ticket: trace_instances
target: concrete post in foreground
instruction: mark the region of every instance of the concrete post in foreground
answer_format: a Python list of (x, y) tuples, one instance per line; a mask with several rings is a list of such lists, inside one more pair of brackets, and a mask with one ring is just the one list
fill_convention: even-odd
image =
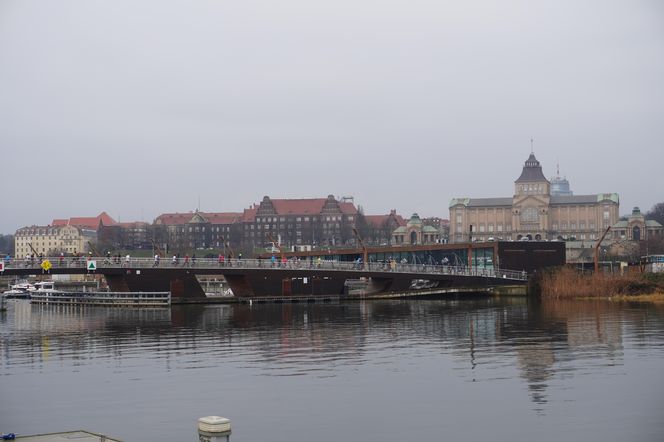
[(202, 417), (198, 419), (198, 428), (199, 442), (230, 442), (231, 428), (230, 420), (226, 418), (218, 416), (208, 416), (206, 417)]

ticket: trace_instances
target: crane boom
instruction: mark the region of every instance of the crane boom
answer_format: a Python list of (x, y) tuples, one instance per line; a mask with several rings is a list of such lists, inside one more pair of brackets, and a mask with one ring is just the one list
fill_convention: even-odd
[(95, 247), (92, 242), (88, 241), (87, 242), (90, 251), (92, 251), (93, 252), (95, 256), (101, 256), (98, 251)]
[(229, 258), (234, 258), (234, 252), (230, 245), (228, 241), (227, 242), (225, 238), (223, 235), (219, 237), (227, 250), (228, 250), (228, 254)]
[(612, 227), (610, 226), (609, 225), (599, 240), (596, 244), (594, 250), (594, 268), (595, 274), (599, 274), (599, 248), (602, 242)]
[(156, 253), (157, 254), (161, 257), (165, 257), (166, 255), (153, 239), (150, 240)]
[(271, 232), (266, 232), (266, 237), (273, 245), (277, 250), (279, 254), (281, 259), (283, 260), (284, 254), (280, 245), (273, 237), (270, 233)]
[(39, 256), (39, 254), (33, 247), (31, 243), (28, 243), (28, 245), (34, 254), (35, 256)]
[(368, 250), (364, 242), (359, 234), (359, 233), (355, 227), (353, 227), (353, 233), (356, 238), (358, 241), (363, 251), (363, 267), (367, 266), (368, 260)]

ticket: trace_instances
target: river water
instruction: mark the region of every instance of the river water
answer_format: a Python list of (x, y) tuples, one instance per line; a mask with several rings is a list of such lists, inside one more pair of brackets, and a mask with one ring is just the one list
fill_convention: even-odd
[(111, 308), (34, 306), (25, 301), (11, 301), (7, 312), (0, 314), (0, 431), (27, 434), (82, 429), (103, 433), (128, 441), (195, 441), (197, 417), (217, 414), (232, 419), (232, 441), (544, 441), (664, 441), (664, 308), (660, 306), (577, 301), (542, 303), (519, 298), (481, 299), (402, 300), (315, 304), (174, 306), (170, 309), (138, 310)]

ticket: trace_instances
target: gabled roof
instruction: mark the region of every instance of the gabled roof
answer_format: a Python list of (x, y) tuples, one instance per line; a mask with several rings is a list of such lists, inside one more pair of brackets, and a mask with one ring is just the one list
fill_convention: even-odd
[(387, 214), (385, 215), (365, 215), (365, 219), (367, 223), (375, 228), (379, 228), (384, 227), (390, 218), (392, 217), (396, 223), (397, 226), (405, 226), (406, 222), (401, 215), (393, 214)]
[(342, 212), (343, 213), (347, 215), (353, 215), (357, 214), (358, 211), (354, 204), (350, 202), (339, 202), (339, 205)]
[(160, 215), (155, 218), (155, 224), (170, 226), (171, 225), (180, 225), (185, 224), (191, 220), (194, 215), (192, 211), (188, 213), (165, 213)]
[(116, 221), (105, 212), (101, 212), (98, 216), (94, 217), (73, 217), (69, 219), (54, 219), (51, 225), (56, 226), (60, 226), (69, 225), (78, 227), (82, 227), (94, 230), (98, 229), (101, 221), (102, 225), (108, 226), (117, 225)]
[(255, 206), (244, 210), (241, 216), (241, 222), (255, 222), (256, 215), (257, 211), (257, 207)]
[(206, 213), (202, 215), (212, 224), (232, 224), (238, 222), (241, 218), (243, 214), (234, 212), (225, 212), (221, 213)]

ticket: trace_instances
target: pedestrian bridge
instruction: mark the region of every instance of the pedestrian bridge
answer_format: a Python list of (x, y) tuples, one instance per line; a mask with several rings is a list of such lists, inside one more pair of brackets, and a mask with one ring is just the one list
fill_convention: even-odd
[(236, 297), (246, 297), (342, 295), (347, 293), (349, 283), (363, 280), (366, 294), (395, 293), (415, 293), (421, 290), (432, 291), (452, 288), (481, 289), (503, 285), (525, 284), (528, 276), (523, 272), (489, 268), (475, 268), (439, 265), (406, 264), (393, 261), (385, 263), (364, 263), (332, 261), (328, 260), (275, 262), (262, 259), (249, 259), (220, 261), (216, 259), (182, 259), (172, 260), (145, 258), (108, 257), (66, 258), (55, 257), (42, 259), (13, 260), (5, 261), (2, 276), (24, 276), (38, 274), (62, 275), (67, 274), (98, 274), (104, 276), (111, 290), (119, 292), (136, 291), (170, 291), (174, 298), (201, 298), (206, 296), (196, 276), (222, 275)]

